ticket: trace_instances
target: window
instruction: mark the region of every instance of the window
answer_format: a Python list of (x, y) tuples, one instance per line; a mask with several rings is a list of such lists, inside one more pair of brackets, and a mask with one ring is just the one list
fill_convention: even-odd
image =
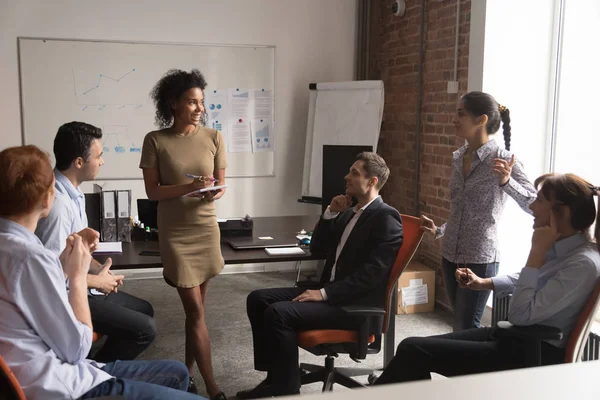
[[(600, 187), (600, 165), (597, 160), (600, 149), (600, 102), (598, 98), (600, 91), (600, 79), (598, 79), (598, 65), (600, 65), (600, 46), (597, 42), (600, 37), (600, 2), (596, 0), (565, 1), (563, 24), (563, 32), (558, 79), (558, 87), (555, 147), (553, 161), (555, 171), (574, 173)], [(600, 313), (595, 317), (600, 322)]]
[[(483, 80), (483, 90), (494, 95), (499, 102), (510, 109), (513, 135), (511, 149), (522, 162), (531, 180), (548, 171), (573, 172), (600, 187), (600, 164), (594, 161), (600, 150), (600, 82), (596, 69), (600, 63), (600, 2), (596, 0), (542, 0), (527, 2), (516, 0), (488, 0), (486, 11)], [(500, 273), (505, 274), (519, 271), (524, 265), (530, 247), (532, 220), (511, 199), (500, 222), (499, 233), (501, 258)], [(496, 140), (502, 144), (502, 133), (498, 132)]]
[(600, 166), (597, 159), (600, 148), (600, 79), (597, 74), (600, 63), (600, 6), (599, 0), (577, 0), (566, 2), (565, 6), (558, 86), (558, 104), (556, 116), (556, 143), (554, 157), (554, 170), (561, 172), (573, 172), (600, 187)]
[[(510, 108), (512, 135), (511, 150), (524, 165), (526, 173), (532, 182), (547, 170), (548, 163), (545, 149), (550, 138), (547, 134), (548, 122), (551, 118), (551, 110), (553, 91), (552, 78), (555, 56), (554, 52), (556, 17), (554, 0), (542, 0), (547, 6), (541, 6), (539, 1), (532, 2), (517, 0), (487, 0), (483, 79), (483, 90), (493, 95), (498, 102)], [(523, 267), (530, 248), (533, 219), (512, 200), (508, 200), (499, 227), (500, 253), (500, 274), (506, 274), (520, 271)], [(503, 146), (502, 128), (495, 136), (498, 143)]]

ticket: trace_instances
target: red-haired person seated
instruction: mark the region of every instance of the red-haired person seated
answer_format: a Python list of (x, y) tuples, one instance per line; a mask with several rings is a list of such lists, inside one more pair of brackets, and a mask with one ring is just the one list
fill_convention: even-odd
[[(121, 395), (129, 399), (198, 399), (195, 395), (186, 392), (189, 380), (187, 368), (178, 361), (118, 361), (102, 365), (86, 358), (92, 344), (92, 324), (88, 302), (86, 278), (91, 260), (89, 245), (78, 235), (68, 236), (66, 248), (59, 257), (45, 248), (34, 234), (38, 221), (49, 214), (55, 197), (54, 176), (48, 156), (34, 145), (4, 149), (0, 154), (0, 322), (0, 352), (15, 375), (28, 399), (63, 399), (87, 398), (111, 395)], [(69, 279), (69, 293), (65, 287), (65, 278)]]

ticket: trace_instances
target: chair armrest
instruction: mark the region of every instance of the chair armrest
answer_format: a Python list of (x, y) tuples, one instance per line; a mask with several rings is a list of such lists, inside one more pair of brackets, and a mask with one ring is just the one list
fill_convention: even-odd
[(368, 351), (368, 339), (371, 333), (381, 332), (381, 324), (386, 311), (378, 307), (358, 306), (343, 306), (342, 309), (350, 316), (356, 317), (360, 320), (363, 319), (358, 329), (359, 337), (356, 352), (352, 357), (355, 361), (365, 359)]
[(499, 321), (498, 323), (497, 336), (508, 337), (517, 337), (530, 339), (549, 340), (559, 340), (563, 338), (563, 333), (560, 328), (544, 325), (516, 326), (507, 321)]
[(381, 308), (376, 307), (358, 306), (343, 306), (342, 309), (348, 314), (354, 316), (374, 317), (379, 316), (385, 316), (385, 310)]

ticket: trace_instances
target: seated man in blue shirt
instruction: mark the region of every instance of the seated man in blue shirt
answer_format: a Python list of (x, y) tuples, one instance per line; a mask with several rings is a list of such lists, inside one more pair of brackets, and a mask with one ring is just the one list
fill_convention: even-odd
[[(79, 187), (82, 182), (93, 180), (103, 164), (102, 131), (94, 126), (80, 122), (71, 122), (60, 126), (54, 141), (56, 201), (48, 217), (41, 220), (35, 232), (46, 248), (58, 256), (65, 247), (66, 238), (73, 233), (87, 234), (96, 232), (89, 229), (85, 206), (85, 198)], [(93, 357), (96, 361), (105, 362), (134, 359), (152, 343), (156, 335), (156, 328), (153, 316), (154, 312), (151, 303), (116, 289), (122, 284), (123, 275), (113, 275), (110, 270), (111, 262), (110, 258), (103, 265), (92, 259), (87, 281), (90, 292), (89, 304), (94, 325), (96, 332), (107, 336), (106, 342)]]
[[(116, 395), (129, 399), (196, 399), (200, 397), (187, 392), (189, 377), (187, 369), (183, 363), (176, 361), (119, 361), (105, 365), (86, 359), (92, 340), (93, 326), (89, 308), (86, 282), (91, 260), (88, 244), (77, 233), (65, 239), (65, 247), (60, 256), (45, 248), (34, 234), (38, 221), (49, 214), (55, 197), (54, 177), (48, 156), (34, 145), (4, 149), (0, 155), (0, 353), (14, 374), (27, 399), (74, 399)], [(69, 278), (69, 293), (65, 286), (65, 278)]]
[[(565, 347), (572, 329), (600, 275), (600, 256), (598, 252), (600, 227), (600, 214), (595, 211), (594, 196), (598, 196), (600, 189), (573, 174), (548, 174), (536, 179), (535, 186), (538, 190), (537, 198), (530, 206), (534, 216), (534, 230), (531, 250), (525, 267), (518, 274), (488, 278), (480, 278), (469, 269), (457, 269), (456, 278), (461, 286), (475, 290), (495, 290), (497, 294), (512, 294), (508, 319), (513, 325), (523, 326), (541, 324), (560, 328), (564, 335), (562, 340), (543, 342), (542, 361), (544, 365), (562, 363), (565, 357)], [(524, 366), (525, 341), (514, 338), (497, 337), (495, 328), (481, 328), (461, 331), (445, 335), (421, 338), (408, 338), (400, 343), (395, 357), (376, 381), (375, 385), (429, 379), (431, 371), (447, 376), (454, 376), (519, 368)], [(596, 220), (596, 244), (592, 243), (589, 236), (589, 229)]]

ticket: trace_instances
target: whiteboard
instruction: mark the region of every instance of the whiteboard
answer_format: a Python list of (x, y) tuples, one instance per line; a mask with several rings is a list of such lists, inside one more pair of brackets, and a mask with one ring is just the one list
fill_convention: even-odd
[[(196, 67), (203, 73), (208, 84), (206, 91), (239, 88), (270, 90), (274, 97), (274, 46), (241, 46), (71, 40), (65, 39), (19, 38), (18, 43), (19, 52), (23, 143), (37, 145), (52, 155), (53, 139), (60, 125), (72, 121), (83, 121), (103, 129), (104, 164), (97, 179), (142, 179), (139, 164), (143, 139), (148, 132), (158, 129), (154, 124), (155, 109), (149, 94), (156, 83), (169, 69), (176, 68), (188, 71)], [(274, 176), (274, 151), (260, 152), (227, 152), (228, 166), (225, 174), (229, 177)], [(272, 109), (271, 139), (274, 135), (274, 111)]]
[(384, 87), (382, 81), (352, 81), (350, 82), (339, 82), (311, 84), (305, 151), (302, 196), (320, 198), (322, 194), (322, 183), (323, 145), (370, 145), (376, 152), (380, 132), (384, 103)]

